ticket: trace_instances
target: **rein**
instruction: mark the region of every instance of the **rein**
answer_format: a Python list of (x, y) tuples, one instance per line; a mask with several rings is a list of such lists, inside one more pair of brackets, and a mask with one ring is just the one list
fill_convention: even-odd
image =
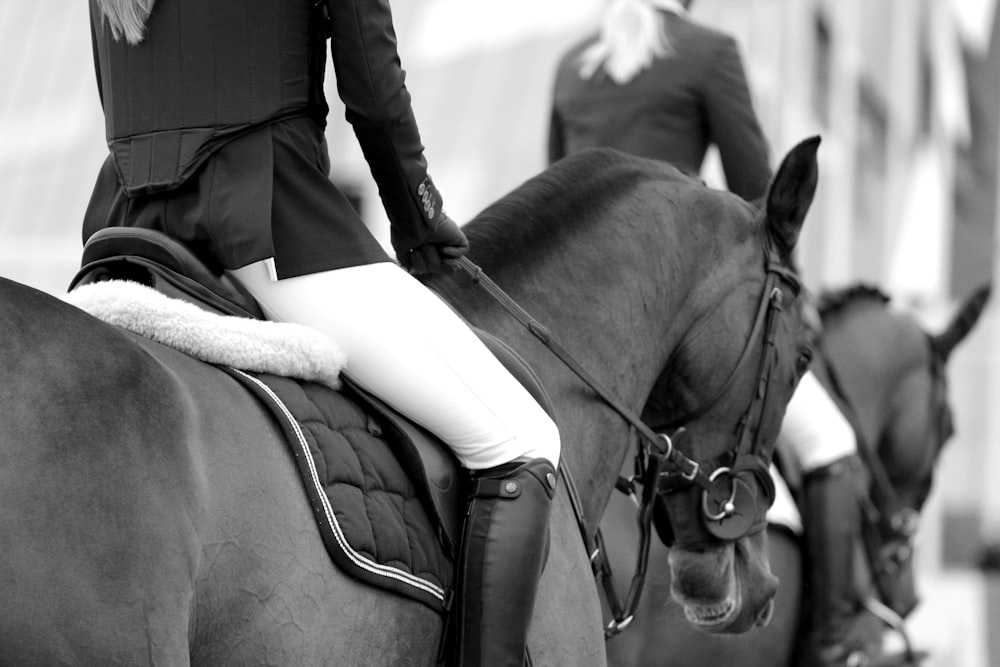
[(657, 434), (640, 419), (637, 415), (606, 389), (584, 368), (552, 336), (550, 330), (533, 317), (486, 275), (480, 267), (464, 256), (458, 260), (460, 268), (467, 272), (473, 281), (479, 284), (488, 292), (513, 316), (545, 345), (571, 370), (593, 390), (600, 398), (621, 415), (638, 434), (652, 447), (680, 470), (687, 470), (689, 475), (697, 476), (700, 472), (698, 463), (687, 457), (673, 447), (671, 438), (663, 434)]
[[(614, 617), (604, 632), (606, 639), (621, 632), (633, 619), (644, 583), (648, 561), (654, 502), (661, 487), (661, 478), (676, 480), (687, 486), (701, 486), (703, 516), (710, 522), (709, 531), (715, 538), (732, 541), (754, 530), (754, 515), (750, 514), (749, 524), (737, 510), (737, 502), (755, 504), (754, 492), (740, 477), (748, 472), (756, 476), (772, 501), (774, 496), (765, 460), (759, 455), (759, 438), (755, 436), (749, 448), (745, 447), (752, 410), (760, 402), (760, 413), (764, 411), (772, 364), (777, 355), (775, 344), (776, 313), (781, 311), (782, 290), (777, 283), (783, 279), (798, 293), (798, 278), (777, 260), (768, 246), (765, 265), (767, 276), (752, 330), (736, 366), (714, 398), (685, 418), (690, 421), (705, 413), (721, 399), (749, 359), (753, 342), (762, 329), (766, 329), (757, 382), (750, 404), (739, 423), (738, 446), (732, 456), (732, 467), (718, 466), (710, 475), (704, 472), (701, 465), (681, 452), (673, 443), (685, 432), (682, 426), (671, 436), (654, 431), (607, 389), (552, 337), (550, 330), (534, 318), (484, 273), (482, 269), (466, 257), (458, 259), (458, 265), (586, 384), (630, 425), (629, 439), (639, 438), (636, 456), (637, 476), (641, 478), (642, 496), (638, 502), (637, 521), (640, 532), (640, 545), (635, 572), (625, 602), (621, 603), (614, 588), (600, 528), (591, 536), (584, 519), (578, 491), (565, 461), (559, 467), (595, 576), (602, 582)], [(631, 487), (634, 477), (626, 482)]]

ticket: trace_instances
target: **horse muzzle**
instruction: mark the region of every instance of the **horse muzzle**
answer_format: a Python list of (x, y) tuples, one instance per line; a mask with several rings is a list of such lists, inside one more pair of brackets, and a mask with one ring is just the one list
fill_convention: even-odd
[(705, 632), (731, 634), (742, 633), (769, 622), (774, 608), (774, 597), (777, 591), (778, 581), (770, 571), (767, 559), (766, 538), (761, 534), (715, 548), (694, 550), (672, 549), (669, 557), (672, 579), (671, 591), (675, 600), (684, 607), (686, 619), (695, 627)]

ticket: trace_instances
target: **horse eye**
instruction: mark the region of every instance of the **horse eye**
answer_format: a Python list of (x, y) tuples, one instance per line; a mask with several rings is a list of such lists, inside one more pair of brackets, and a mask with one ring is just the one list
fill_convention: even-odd
[(806, 348), (799, 353), (796, 362), (796, 367), (799, 373), (804, 373), (808, 370), (813, 358), (813, 353), (812, 349)]

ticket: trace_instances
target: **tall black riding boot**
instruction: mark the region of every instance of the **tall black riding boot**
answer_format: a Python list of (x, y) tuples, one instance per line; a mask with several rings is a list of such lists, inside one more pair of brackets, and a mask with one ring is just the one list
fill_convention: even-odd
[(860, 487), (861, 463), (859, 457), (851, 455), (810, 473), (804, 478), (804, 530), (806, 539), (808, 596), (812, 621), (802, 661), (811, 667), (827, 667), (866, 664), (868, 657), (866, 647), (851, 632), (862, 609), (863, 600), (856, 587), (855, 558), (860, 532)]
[(456, 664), (466, 667), (524, 667), (525, 649), (538, 584), (548, 547), (548, 519), (556, 485), (556, 475), (552, 464), (543, 459), (532, 459), (478, 472), (474, 475), (464, 530), (458, 570), (457, 646)]

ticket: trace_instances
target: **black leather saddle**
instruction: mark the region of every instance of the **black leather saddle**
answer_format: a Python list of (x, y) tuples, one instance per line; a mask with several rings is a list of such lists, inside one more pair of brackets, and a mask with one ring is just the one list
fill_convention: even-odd
[[(265, 319), (260, 306), (245, 288), (224, 273), (213, 271), (184, 245), (158, 231), (143, 228), (113, 227), (97, 231), (85, 245), (80, 269), (71, 281), (70, 289), (90, 283), (108, 280), (131, 280), (150, 287), (169, 296), (190, 302), (208, 311), (223, 315)], [(386, 419), (414, 445), (398, 454), (400, 462), (417, 487), (424, 491), (451, 547), (456, 547), (464, 508), (457, 483), (460, 467), (450, 450), (441, 442), (386, 404), (343, 378), (374, 413)], [(535, 373), (513, 349), (490, 333), (472, 327), (484, 344), (524, 386), (550, 415), (554, 415), (551, 402)]]
[(87, 241), (83, 253), (80, 269), (70, 283), (70, 289), (86, 284), (107, 280), (131, 280), (153, 288), (169, 296), (192, 302), (204, 309), (220, 314), (259, 319), (265, 319), (260, 307), (246, 289), (223, 273), (212, 271), (183, 244), (158, 231), (144, 228), (112, 227), (100, 230)]

